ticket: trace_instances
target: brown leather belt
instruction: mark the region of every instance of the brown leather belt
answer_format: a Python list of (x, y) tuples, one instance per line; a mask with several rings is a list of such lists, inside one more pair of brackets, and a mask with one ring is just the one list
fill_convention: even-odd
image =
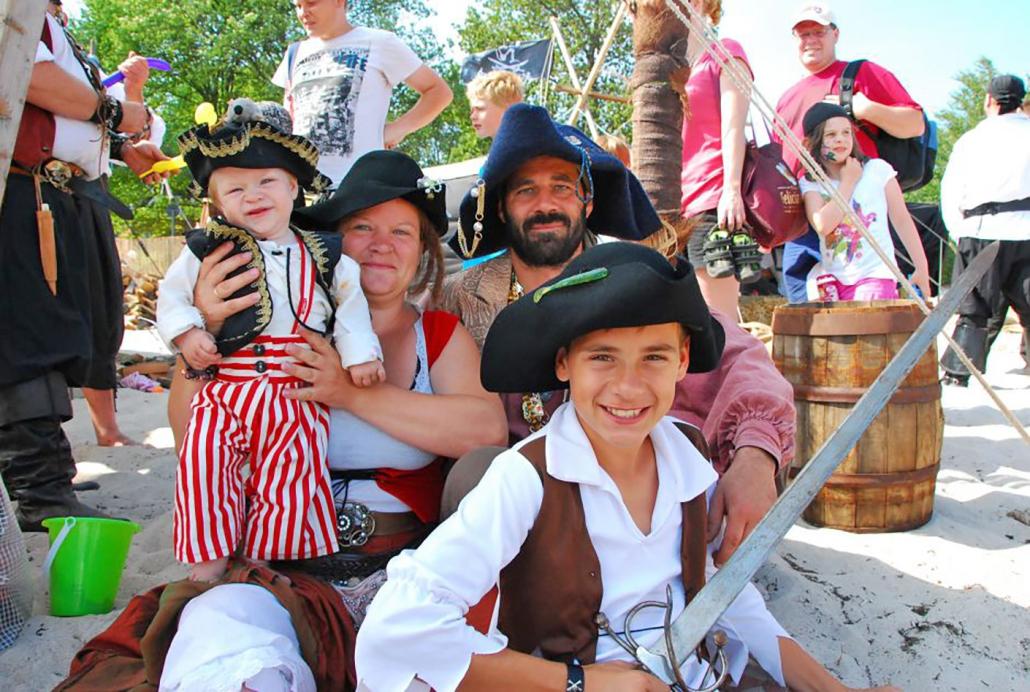
[(371, 511), (365, 504), (357, 502), (336, 503), (336, 526), (338, 543), (341, 550), (362, 547), (372, 538), (376, 536), (385, 537), (419, 529), (423, 524), (413, 512), (387, 513)]
[(422, 527), (423, 523), (419, 520), (416, 514), (412, 511), (396, 513), (391, 513), (371, 511), (370, 513), (375, 521), (375, 529), (372, 536), (383, 536), (392, 535), (415, 530)]

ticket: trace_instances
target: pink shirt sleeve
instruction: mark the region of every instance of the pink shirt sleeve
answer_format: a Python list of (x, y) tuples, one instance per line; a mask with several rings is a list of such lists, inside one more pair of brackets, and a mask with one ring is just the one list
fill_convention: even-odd
[(701, 428), (712, 452), (716, 470), (722, 473), (727, 469), (734, 453), (739, 447), (750, 446), (760, 448), (774, 457), (782, 469), (794, 457), (795, 417), (792, 388), (776, 369), (763, 343), (743, 330), (732, 320), (717, 312), (712, 311), (726, 332), (726, 341), (720, 366), (714, 372), (689, 374), (679, 383), (675, 400), (669, 414)]
[(732, 56), (743, 61), (747, 67), (749, 73), (753, 77), (750, 63), (742, 45), (734, 39), (726, 38), (720, 40), (723, 45)]

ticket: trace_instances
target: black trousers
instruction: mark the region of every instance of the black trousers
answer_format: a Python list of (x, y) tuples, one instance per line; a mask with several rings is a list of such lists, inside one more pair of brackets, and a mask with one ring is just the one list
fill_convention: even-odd
[[(1030, 327), (1030, 240), (1002, 241), (997, 259), (959, 306), (959, 318), (953, 336), (979, 370), (984, 370), (990, 347), (999, 330), (1008, 306), (1016, 312), (1025, 333)], [(983, 249), (995, 241), (966, 238), (959, 238), (952, 279), (959, 277), (963, 271)], [(968, 378), (970, 373), (949, 347), (941, 361), (942, 368), (949, 374), (961, 378)]]
[[(120, 277), (118, 281), (118, 309), (112, 317), (107, 306), (115, 305), (110, 290), (101, 290), (99, 279), (91, 281), (92, 272), (111, 275), (111, 257), (117, 262), (109, 216), (92, 202), (59, 191), (47, 184), (41, 186), (43, 200), (53, 213), (58, 275), (56, 296), (44, 282), (40, 260), (35, 191), (31, 177), (11, 173), (0, 214), (0, 471), (11, 498), (20, 502), (20, 512), (38, 506), (61, 504), (74, 498), (71, 483), (75, 468), (70, 445), (60, 425), (72, 416), (68, 386), (114, 387), (114, 358), (118, 347), (111, 321), (118, 320), (117, 341), (121, 340)], [(111, 364), (93, 369), (95, 349)]]
[[(85, 262), (89, 287), (89, 297), (92, 349), (89, 368), (82, 383), (86, 387), (97, 389), (113, 389), (117, 388), (116, 361), (124, 334), (123, 293), (121, 266), (110, 216), (107, 209), (90, 200), (76, 197), (74, 201), (84, 228), (86, 252)], [(106, 180), (101, 180), (96, 184), (106, 186)]]

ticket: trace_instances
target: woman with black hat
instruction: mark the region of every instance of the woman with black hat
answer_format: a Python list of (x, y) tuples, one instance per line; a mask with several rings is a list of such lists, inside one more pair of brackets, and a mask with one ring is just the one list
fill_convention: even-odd
[[(306, 332), (310, 349), (288, 348), (300, 364), (284, 366), (287, 372), (312, 384), (289, 396), (319, 401), (331, 407), (328, 460), (337, 507), (340, 553), (303, 562), (273, 563), (276, 569), (305, 571), (335, 585), (353, 622), (337, 627), (337, 632), (352, 633), (370, 599), (385, 578), (382, 567), (398, 550), (418, 543), (437, 520), (443, 479), (442, 457), (455, 457), (484, 444), (497, 444), (506, 439), (506, 425), (500, 401), (479, 385), (477, 346), (455, 317), (435, 311), (421, 311), (411, 302), (417, 294), (437, 292), (442, 274), (439, 235), (446, 230), (443, 185), (426, 177), (415, 162), (400, 152), (375, 151), (358, 160), (329, 201), (294, 213), (295, 223), (310, 228), (339, 229), (344, 252), (361, 266), (361, 286), (369, 303), (373, 327), (382, 344), (388, 382), (361, 390), (352, 384), (329, 341)], [(318, 674), (323, 667), (303, 657), (299, 648), (283, 644), (303, 635), (304, 625), (292, 621), (270, 592), (244, 583), (217, 586), (193, 601), (181, 619), (162, 674), (162, 689), (199, 689), (212, 679), (239, 686), (264, 671), (288, 671), (302, 689), (314, 670), (317, 687), (333, 687)], [(349, 641), (322, 641), (321, 655), (338, 656), (335, 667), (352, 668)], [(240, 678), (233, 677), (253, 662), (256, 650), (262, 651), (262, 664)], [(196, 301), (202, 307), (221, 301), (208, 295)], [(320, 618), (335, 622), (334, 616), (322, 610)], [(209, 330), (219, 326), (207, 320)]]

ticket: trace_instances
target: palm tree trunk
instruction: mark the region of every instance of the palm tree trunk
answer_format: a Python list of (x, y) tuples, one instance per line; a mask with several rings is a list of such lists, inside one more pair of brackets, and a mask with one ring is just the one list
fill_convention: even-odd
[(633, 110), (633, 147), (632, 158), (634, 171), (662, 218), (679, 230), (684, 226), (679, 212), (681, 199), (680, 180), (682, 161), (682, 126), (685, 103), (685, 84), (690, 72), (686, 54), (688, 28), (673, 15), (662, 0), (637, 0), (632, 5), (634, 18), (633, 39), (635, 63), (630, 85)]

